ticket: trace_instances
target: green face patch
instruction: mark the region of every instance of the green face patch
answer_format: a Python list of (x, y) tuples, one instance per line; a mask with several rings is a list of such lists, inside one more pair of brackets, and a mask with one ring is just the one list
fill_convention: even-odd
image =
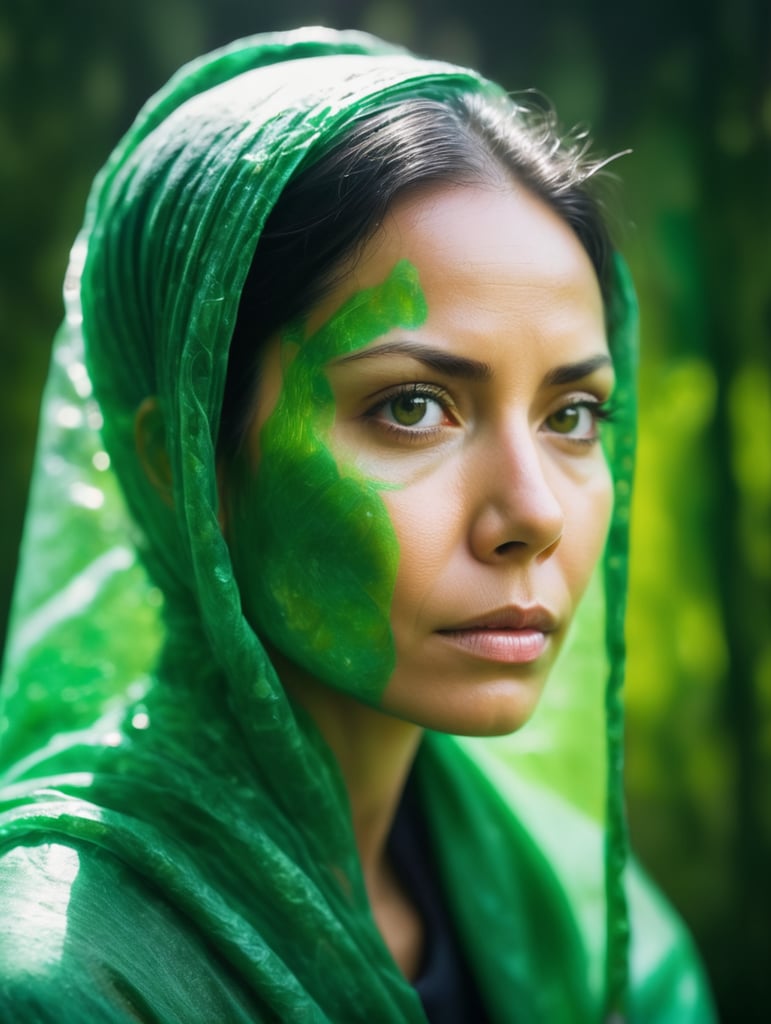
[(261, 430), (259, 469), (241, 465), (234, 480), (228, 536), (246, 615), (258, 633), (297, 665), (324, 682), (373, 702), (379, 698), (395, 666), (395, 652), (389, 617), (400, 551), (388, 513), (379, 493), (383, 486), (337, 460), (326, 443), (335, 415), (334, 396), (324, 371), (330, 361), (364, 347), (393, 328), (413, 329), (423, 323), (428, 312), (415, 267), (400, 260), (384, 283), (356, 294), (321, 328), (305, 339), (303, 324), (286, 332), (281, 342), (297, 346), (297, 353), (285, 369), (278, 403)]

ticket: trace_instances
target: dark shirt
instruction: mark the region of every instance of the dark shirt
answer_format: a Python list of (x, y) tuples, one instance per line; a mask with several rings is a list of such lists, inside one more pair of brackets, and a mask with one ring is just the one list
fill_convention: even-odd
[(413, 984), (421, 999), (430, 1024), (484, 1024), (488, 1019), (476, 985), (448, 914), (436, 870), (430, 840), (420, 808), (414, 784), (410, 781), (405, 789), (388, 842), (388, 848), (395, 871), (423, 921), (425, 938), (423, 957), (418, 975)]

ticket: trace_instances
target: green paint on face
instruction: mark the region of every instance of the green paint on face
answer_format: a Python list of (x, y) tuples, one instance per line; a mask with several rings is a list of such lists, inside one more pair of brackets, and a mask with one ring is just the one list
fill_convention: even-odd
[(232, 556), (246, 614), (259, 634), (314, 677), (369, 701), (378, 699), (396, 664), (390, 612), (398, 564), (398, 541), (379, 493), (382, 486), (337, 461), (326, 442), (335, 414), (334, 396), (324, 371), (329, 361), (364, 347), (394, 328), (412, 329), (423, 323), (428, 312), (415, 267), (401, 260), (382, 284), (355, 294), (322, 328), (306, 339), (303, 325), (286, 332), (282, 342), (299, 347), (285, 371), (280, 397), (260, 434), (260, 461), (256, 473), (242, 466), (235, 481), (229, 533)]

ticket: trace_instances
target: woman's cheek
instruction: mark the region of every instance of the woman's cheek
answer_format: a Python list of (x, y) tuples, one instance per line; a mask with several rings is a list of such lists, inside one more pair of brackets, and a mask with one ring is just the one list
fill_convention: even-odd
[(297, 447), (279, 444), (265, 447), (256, 476), (247, 470), (235, 484), (228, 538), (235, 572), (241, 591), (245, 614), (257, 632), (314, 677), (369, 700), (377, 700), (395, 665), (390, 622), (391, 603), (399, 558), (398, 544), (390, 520), (374, 485), (357, 476), (342, 474), (332, 454), (322, 443)]
[(339, 458), (328, 446), (336, 405), (324, 368), (331, 359), (362, 347), (394, 325), (417, 325), (425, 316), (425, 306), (414, 269), (402, 261), (381, 285), (357, 295), (307, 340), (294, 331), (288, 336), (295, 355), (285, 368), (278, 401), (258, 432), (258, 458), (246, 457), (229, 472), (228, 542), (245, 614), (255, 631), (311, 676), (370, 702), (377, 702), (393, 671), (396, 656), (391, 626), (392, 601), (400, 555), (397, 537), (382, 498), (383, 486)]

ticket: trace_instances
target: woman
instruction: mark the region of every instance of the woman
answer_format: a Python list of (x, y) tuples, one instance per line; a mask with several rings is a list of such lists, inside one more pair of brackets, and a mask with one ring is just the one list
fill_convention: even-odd
[[(9, 655), (7, 784), (0, 864), (3, 1019), (74, 1021), (478, 1021), (711, 1020), (711, 1010), (687, 936), (636, 871), (625, 869), (618, 701), (632, 433), (633, 303), (586, 183), (595, 167), (474, 73), (420, 60), (365, 36), (317, 30), (243, 40), (184, 69), (147, 106), (97, 181), (68, 277), (68, 319), (56, 349), (46, 405), (52, 425), (43, 440)], [(131, 561), (113, 470), (140, 532), (135, 542), (154, 588)], [(590, 581), (605, 543), (606, 640), (602, 639), (602, 585)], [(36, 717), (38, 736), (57, 734), (37, 752), (24, 731)], [(592, 590), (554, 672), (581, 594)], [(88, 449), (100, 420), (105, 446)], [(599, 440), (612, 401), (615, 423)]]

